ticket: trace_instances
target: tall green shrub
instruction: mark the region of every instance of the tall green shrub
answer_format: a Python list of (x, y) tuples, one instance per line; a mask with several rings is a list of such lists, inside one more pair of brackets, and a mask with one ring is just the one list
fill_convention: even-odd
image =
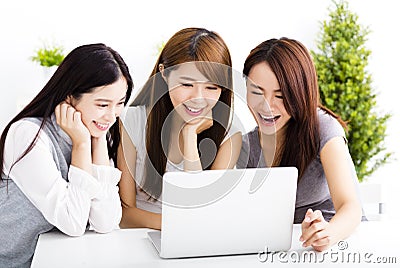
[(317, 40), (318, 52), (311, 51), (314, 59), (318, 75), (321, 100), (322, 104), (340, 115), (348, 124), (347, 138), (349, 143), (349, 150), (354, 162), (359, 180), (363, 180), (371, 174), (380, 166), (387, 162), (391, 154), (386, 152), (383, 142), (386, 135), (386, 124), (391, 115), (379, 113), (376, 109), (376, 95), (371, 85), (372, 79), (367, 70), (368, 61), (371, 51), (366, 48), (367, 35), (370, 33), (369, 29), (362, 26), (358, 23), (358, 16), (349, 10), (347, 1), (333, 1), (335, 8), (329, 10), (329, 19), (322, 23), (320, 33)]

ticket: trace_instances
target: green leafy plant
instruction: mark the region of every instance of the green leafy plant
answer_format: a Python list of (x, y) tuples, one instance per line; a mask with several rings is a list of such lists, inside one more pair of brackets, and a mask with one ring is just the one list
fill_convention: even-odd
[(371, 76), (366, 69), (371, 51), (366, 48), (365, 44), (370, 30), (366, 27), (361, 26), (358, 22), (358, 16), (349, 10), (347, 1), (333, 1), (335, 8), (329, 10), (329, 20), (323, 21), (320, 34), (317, 41), (318, 52), (311, 51), (313, 56), (318, 75), (319, 85), (322, 104), (340, 115), (348, 124), (347, 136), (350, 153), (354, 162), (359, 180), (363, 181), (379, 167), (388, 161), (392, 153), (385, 152), (384, 141), (386, 134), (386, 124), (391, 115), (377, 112), (376, 107), (376, 95), (371, 85), (372, 81)]
[(55, 66), (59, 66), (65, 57), (63, 47), (54, 45), (53, 46), (49, 46), (45, 45), (44, 47), (37, 50), (35, 52), (34, 56), (30, 57), (32, 61), (37, 62), (42, 66), (48, 67)]
[(166, 43), (165, 41), (160, 41), (156, 46), (156, 50), (157, 50), (156, 54), (157, 58), (161, 53)]

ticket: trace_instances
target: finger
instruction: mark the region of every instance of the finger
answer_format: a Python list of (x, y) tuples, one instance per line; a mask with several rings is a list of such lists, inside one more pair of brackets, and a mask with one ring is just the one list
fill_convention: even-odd
[(77, 123), (82, 122), (81, 117), (81, 113), (77, 111), (76, 110), (73, 114), (73, 119), (74, 123)]
[(74, 119), (74, 118), (76, 111), (72, 106), (68, 105), (67, 107), (66, 114), (66, 119), (68, 123), (69, 124), (73, 124), (75, 122)]
[(213, 126), (213, 122), (212, 118), (205, 118), (203, 121), (204, 129), (207, 129)]
[(302, 224), (302, 231), (303, 231), (311, 225), (311, 216), (313, 212), (313, 210), (309, 208), (306, 213), (304, 217), (304, 221), (303, 219), (301, 226)]
[(62, 105), (58, 104), (55, 109), (55, 113), (56, 119), (57, 124), (60, 125), (60, 116), (61, 110), (60, 111), (61, 107), (61, 106)]
[(330, 244), (331, 238), (327, 235), (325, 231), (321, 231), (321, 232), (314, 235), (310, 240), (303, 243), (303, 247), (306, 247), (311, 246), (320, 250), (320, 251), (330, 246)]
[(204, 116), (207, 118), (212, 120), (213, 118), (212, 110), (211, 110)]
[(208, 118), (206, 118), (202, 120), (201, 124), (198, 129), (197, 132), (198, 135), (200, 133), (207, 129), (211, 128), (213, 124), (213, 120)]
[(311, 222), (311, 218), (314, 212), (311, 208), (309, 208), (306, 213), (305, 215), (304, 222), (308, 223)]
[(67, 96), (67, 97), (64, 102), (70, 105), (71, 105), (71, 96)]
[(203, 118), (193, 118), (189, 120), (188, 119), (187, 124), (192, 125), (196, 125), (200, 123), (201, 123), (202, 119)]
[(300, 238), (300, 241), (307, 241), (316, 233), (321, 231), (325, 229), (328, 223), (324, 221), (322, 222), (316, 222), (312, 223), (309, 227), (304, 229)]
[(331, 237), (330, 236), (326, 236), (320, 239), (318, 239), (311, 243), (311, 246), (316, 247), (318, 247), (329, 246), (331, 241)]
[(322, 213), (320, 210), (315, 210), (314, 212), (309, 215), (309, 221), (312, 223), (316, 221), (320, 221), (324, 220)]
[(60, 125), (64, 125), (66, 123), (67, 119), (67, 110), (69, 105), (68, 105), (64, 102), (63, 101), (60, 105)]
[(301, 224), (302, 232), (302, 234), (299, 239), (301, 241), (305, 241), (305, 237), (304, 239), (303, 235), (309, 227), (311, 224), (311, 219), (310, 215), (314, 212), (313, 211), (310, 207), (306, 212), (304, 218), (304, 219)]
[(316, 251), (321, 252), (328, 249), (330, 246), (331, 245), (326, 245), (322, 246), (313, 246), (313, 249)]
[(303, 242), (303, 247), (307, 247), (312, 245), (312, 244), (318, 240), (326, 238), (328, 236), (324, 230), (320, 231), (315, 233), (308, 239)]
[(311, 243), (318, 239), (320, 239), (326, 236), (326, 232), (325, 230), (327, 226), (327, 223), (325, 222), (316, 222), (318, 223), (313, 223), (306, 231), (302, 233), (303, 242), (306, 243), (308, 244), (306, 245), (311, 245)]

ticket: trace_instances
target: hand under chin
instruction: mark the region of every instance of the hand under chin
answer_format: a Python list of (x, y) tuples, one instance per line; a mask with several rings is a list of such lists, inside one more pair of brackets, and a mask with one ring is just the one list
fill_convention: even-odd
[(192, 125), (196, 125), (200, 123), (205, 117), (203, 116), (199, 117), (197, 117), (193, 119), (191, 119), (187, 121), (186, 120), (186, 124)]

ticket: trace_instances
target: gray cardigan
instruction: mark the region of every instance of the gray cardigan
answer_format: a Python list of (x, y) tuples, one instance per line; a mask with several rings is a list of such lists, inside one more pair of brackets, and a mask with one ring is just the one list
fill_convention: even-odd
[[(40, 234), (51, 230), (55, 227), (48, 222), (41, 213), (27, 198), (13, 181), (12, 178), (7, 178), (7, 174), (2, 174), (3, 181), (0, 184), (0, 267), (30, 267), (38, 238)], [(42, 131), (46, 133), (52, 142), (51, 151), (55, 162), (63, 178), (67, 180), (69, 166), (71, 159), (71, 146), (69, 137), (57, 125), (54, 114), (45, 125)], [(43, 120), (40, 118), (27, 118), (25, 119), (40, 125)]]

